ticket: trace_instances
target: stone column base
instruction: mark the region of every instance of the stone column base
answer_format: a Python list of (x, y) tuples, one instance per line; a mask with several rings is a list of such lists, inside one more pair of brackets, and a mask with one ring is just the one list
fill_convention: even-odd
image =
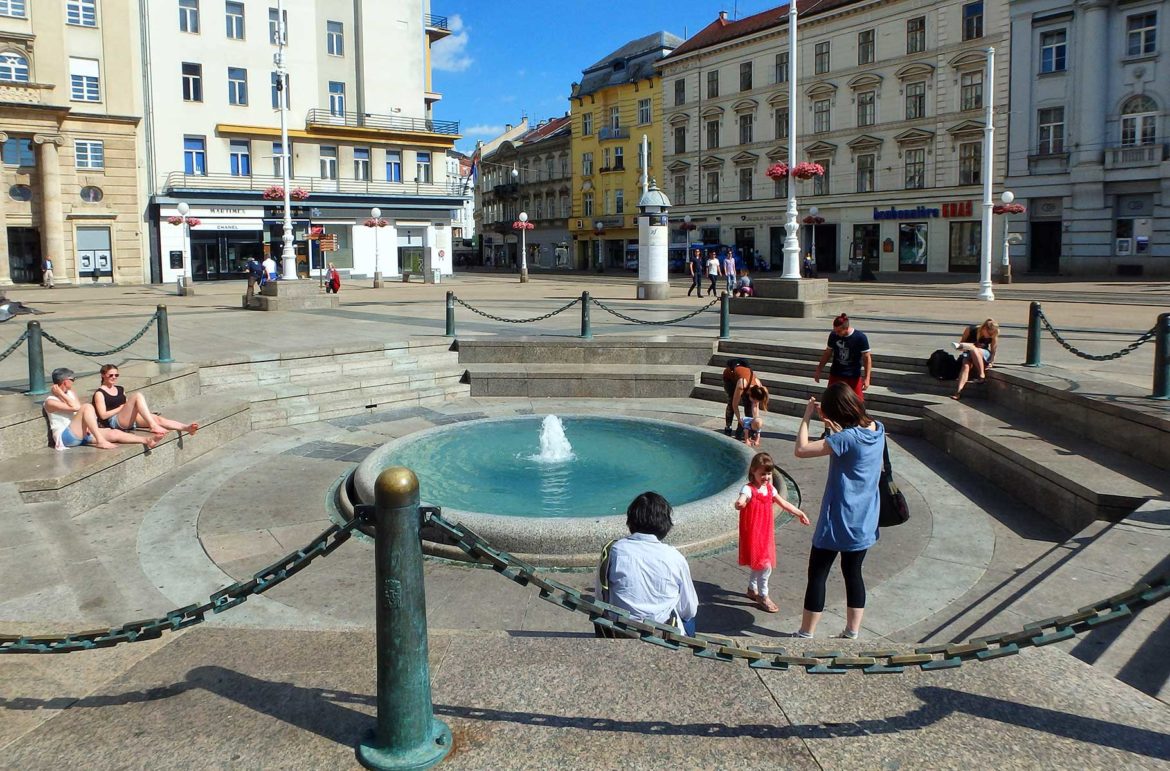
[(246, 294), (243, 301), (248, 309), (267, 311), (333, 308), (339, 307), (339, 298), (337, 294), (323, 293), (318, 282), (310, 280), (278, 280), (265, 284), (249, 303)]
[(668, 282), (640, 282), (637, 283), (636, 299), (643, 300), (660, 300), (669, 299), (670, 295), (670, 288)]

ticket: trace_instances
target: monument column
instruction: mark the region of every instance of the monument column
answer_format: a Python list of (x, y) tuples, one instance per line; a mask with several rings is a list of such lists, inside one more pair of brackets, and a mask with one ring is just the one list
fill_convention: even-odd
[[(0, 286), (11, 285), (8, 245), (6, 201), (8, 197), (4, 184), (0, 185)], [(9, 139), (6, 133), (0, 131), (0, 145)], [(4, 181), (0, 171), (0, 182)]]
[(65, 246), (64, 219), (61, 192), (58, 146), (64, 142), (60, 135), (39, 134), (34, 136), (33, 141), (39, 148), (38, 162), (40, 173), (42, 204), (41, 240), (42, 244), (42, 259), (49, 255), (54, 261), (54, 269), (60, 283), (72, 283), (76, 275), (76, 265), (66, 268), (65, 257)]

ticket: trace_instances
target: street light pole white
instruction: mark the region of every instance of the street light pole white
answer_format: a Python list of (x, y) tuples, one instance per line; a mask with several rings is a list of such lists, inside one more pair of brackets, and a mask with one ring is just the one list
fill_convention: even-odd
[(373, 288), (379, 288), (383, 286), (382, 275), (380, 271), (379, 258), (379, 242), (380, 222), (381, 212), (380, 208), (375, 207), (370, 210), (371, 217), (374, 221), (373, 233), (375, 240), (375, 270), (373, 280)]
[(290, 166), (291, 154), (289, 150), (288, 121), (288, 82), (285, 58), (285, 47), (287, 39), (287, 27), (285, 20), (283, 4), (285, 0), (277, 0), (277, 14), (278, 50), (274, 58), (280, 94), (279, 107), (282, 161), (283, 204), (282, 247), (281, 255), (283, 274), (282, 278), (286, 280), (294, 280), (298, 279), (294, 245), (294, 237), (291, 213)]
[(981, 230), (982, 241), (981, 250), (981, 267), (979, 299), (992, 302), (995, 298), (992, 287), (991, 269), (993, 246), (992, 221), (993, 209), (992, 186), (994, 142), (994, 48), (989, 47), (987, 51), (987, 59), (984, 92), (986, 104), (982, 168), (984, 197)]
[[(1010, 244), (1009, 223), (1010, 215), (1007, 211), (1003, 213), (1003, 241), (1002, 264), (1002, 279), (1003, 283), (1011, 283), (1012, 279), (1011, 273), (1010, 252)], [(1001, 201), (1005, 206), (1013, 203), (1014, 199), (1014, 193), (1006, 190), (1001, 195)]]
[(684, 261), (689, 261), (690, 254), (691, 234), (691, 230), (690, 225), (692, 221), (692, 216), (688, 214), (683, 217), (686, 242), (686, 249), (684, 253)]
[(795, 187), (795, 179), (791, 173), (796, 164), (796, 122), (797, 66), (799, 59), (797, 51), (797, 4), (795, 0), (791, 0), (789, 5), (788, 24), (789, 76), (789, 144), (788, 151), (789, 185), (785, 227), (786, 235), (783, 248), (784, 257), (782, 279), (800, 279), (800, 248), (798, 234), (799, 225), (797, 221), (798, 214)]
[(188, 216), (190, 209), (189, 204), (185, 201), (180, 201), (177, 206), (177, 210), (182, 219), (183, 249), (183, 279), (182, 284), (184, 292), (192, 279), (192, 272), (190, 248), (189, 249), (190, 240), (189, 236), (190, 232), (188, 221)]
[(526, 257), (526, 233), (528, 217), (527, 212), (521, 211), (518, 216), (519, 221), (522, 227), (520, 231), (521, 241), (520, 282), (524, 283), (528, 282), (528, 271)]
[(819, 211), (818, 207), (814, 206), (809, 208), (809, 215), (814, 218), (814, 222), (811, 225), (811, 255), (814, 265), (816, 260), (816, 224), (815, 219)]

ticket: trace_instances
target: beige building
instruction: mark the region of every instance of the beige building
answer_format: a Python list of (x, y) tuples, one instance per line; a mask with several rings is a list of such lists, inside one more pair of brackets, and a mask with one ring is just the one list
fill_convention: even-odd
[(134, 284), (146, 278), (141, 235), (136, 136), (142, 116), (136, 0), (3, 0), (0, 4), (0, 140), (4, 151), (0, 187), (0, 285), (40, 282), (43, 258), (52, 258), (56, 284), (102, 281)]

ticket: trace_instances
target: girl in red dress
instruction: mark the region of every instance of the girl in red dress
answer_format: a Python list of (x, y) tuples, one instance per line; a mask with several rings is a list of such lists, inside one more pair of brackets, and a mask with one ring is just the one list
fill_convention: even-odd
[(751, 574), (746, 596), (766, 612), (776, 613), (779, 609), (769, 596), (768, 580), (776, 562), (776, 551), (774, 525), (774, 509), (778, 508), (789, 513), (807, 527), (811, 522), (805, 513), (776, 494), (772, 484), (773, 461), (768, 453), (756, 453), (748, 468), (748, 484), (744, 485), (734, 505), (739, 514), (739, 564), (750, 568)]

